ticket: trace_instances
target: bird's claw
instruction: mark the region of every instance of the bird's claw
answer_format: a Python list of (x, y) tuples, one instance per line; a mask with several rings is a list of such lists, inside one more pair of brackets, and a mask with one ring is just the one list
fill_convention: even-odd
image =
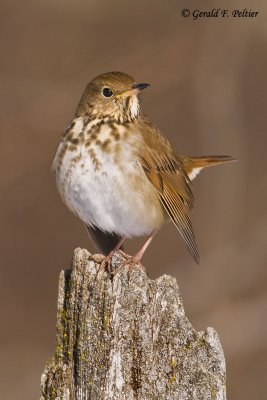
[[(124, 251), (118, 250), (120, 251), (114, 251), (110, 253), (106, 256), (104, 256), (100, 254), (95, 254), (91, 256), (89, 258), (99, 264), (100, 262), (100, 265), (98, 269), (97, 275), (101, 272), (106, 269), (109, 274), (114, 276), (119, 272), (123, 270), (127, 265), (128, 270), (129, 274), (135, 267), (139, 267), (140, 265), (145, 271), (145, 269), (140, 262), (140, 258), (139, 254), (138, 254), (134, 256), (130, 256), (123, 252)], [(113, 268), (112, 263), (112, 259), (115, 254), (118, 253), (124, 257), (124, 259), (119, 263), (115, 263), (119, 266)]]
[(128, 271), (130, 274), (135, 267), (140, 267), (140, 266), (144, 269), (143, 265), (140, 262), (140, 258), (137, 256), (130, 256), (125, 254), (125, 258), (126, 258), (116, 269), (111, 272), (113, 275), (114, 276), (119, 272), (125, 267), (128, 266)]

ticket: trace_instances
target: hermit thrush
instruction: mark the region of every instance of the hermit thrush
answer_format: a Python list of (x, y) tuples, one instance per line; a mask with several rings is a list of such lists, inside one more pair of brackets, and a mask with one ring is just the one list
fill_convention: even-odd
[(150, 85), (146, 83), (136, 83), (132, 77), (122, 72), (110, 72), (98, 76), (88, 84), (78, 105), (74, 118), (63, 134), (54, 159), (53, 165), (56, 175), (57, 185), (62, 198), (70, 210), (74, 212), (85, 224), (102, 251), (108, 253), (107, 261), (115, 251), (120, 248), (125, 238), (140, 236), (148, 236), (147, 241), (139, 252), (131, 260), (135, 262), (140, 260), (152, 238), (166, 220), (171, 219), (185, 241), (195, 261), (199, 263), (199, 256), (189, 213), (194, 204), (191, 181), (202, 168), (234, 160), (228, 156), (186, 157), (176, 153), (167, 139), (151, 121), (141, 112), (138, 97), (138, 93)]

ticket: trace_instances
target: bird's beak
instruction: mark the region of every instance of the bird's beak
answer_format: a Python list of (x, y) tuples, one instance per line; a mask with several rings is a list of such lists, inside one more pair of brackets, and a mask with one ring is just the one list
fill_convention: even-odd
[(147, 83), (136, 83), (133, 85), (133, 89), (132, 90), (139, 92), (144, 89), (148, 87), (149, 86), (151, 85)]
[(141, 91), (151, 85), (147, 83), (136, 83), (134, 84), (133, 84), (132, 88), (128, 89), (127, 90), (117, 94), (116, 97), (123, 97), (130, 96), (136, 94), (137, 94)]

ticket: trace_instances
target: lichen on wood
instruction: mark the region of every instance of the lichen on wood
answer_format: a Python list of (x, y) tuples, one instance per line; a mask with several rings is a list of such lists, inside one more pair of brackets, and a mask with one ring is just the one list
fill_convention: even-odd
[[(141, 266), (135, 266), (131, 272), (126, 265), (114, 276), (103, 270), (98, 273), (100, 263), (84, 249), (76, 249), (71, 271), (61, 271), (59, 283), (56, 348), (54, 357), (47, 364), (41, 379), (41, 400), (63, 399), (68, 400), (210, 400), (225, 400), (225, 364), (223, 352), (217, 334), (213, 328), (209, 328), (204, 332), (196, 332), (186, 317), (179, 289), (174, 278), (164, 275), (156, 280), (150, 280)], [(112, 268), (115, 269), (124, 259), (123, 253), (119, 252), (112, 257)]]

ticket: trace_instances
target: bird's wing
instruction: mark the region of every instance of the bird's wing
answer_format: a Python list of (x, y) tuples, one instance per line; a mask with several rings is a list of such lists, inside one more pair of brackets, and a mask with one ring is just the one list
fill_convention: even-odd
[(144, 128), (146, 133), (144, 136), (145, 145), (139, 151), (140, 160), (147, 177), (152, 184), (157, 189), (160, 201), (171, 219), (185, 241), (195, 261), (199, 263), (199, 256), (195, 238), (192, 225), (190, 220), (189, 213), (193, 206), (194, 200), (190, 181), (182, 164), (172, 149), (168, 141), (157, 129), (153, 124), (149, 123)]

